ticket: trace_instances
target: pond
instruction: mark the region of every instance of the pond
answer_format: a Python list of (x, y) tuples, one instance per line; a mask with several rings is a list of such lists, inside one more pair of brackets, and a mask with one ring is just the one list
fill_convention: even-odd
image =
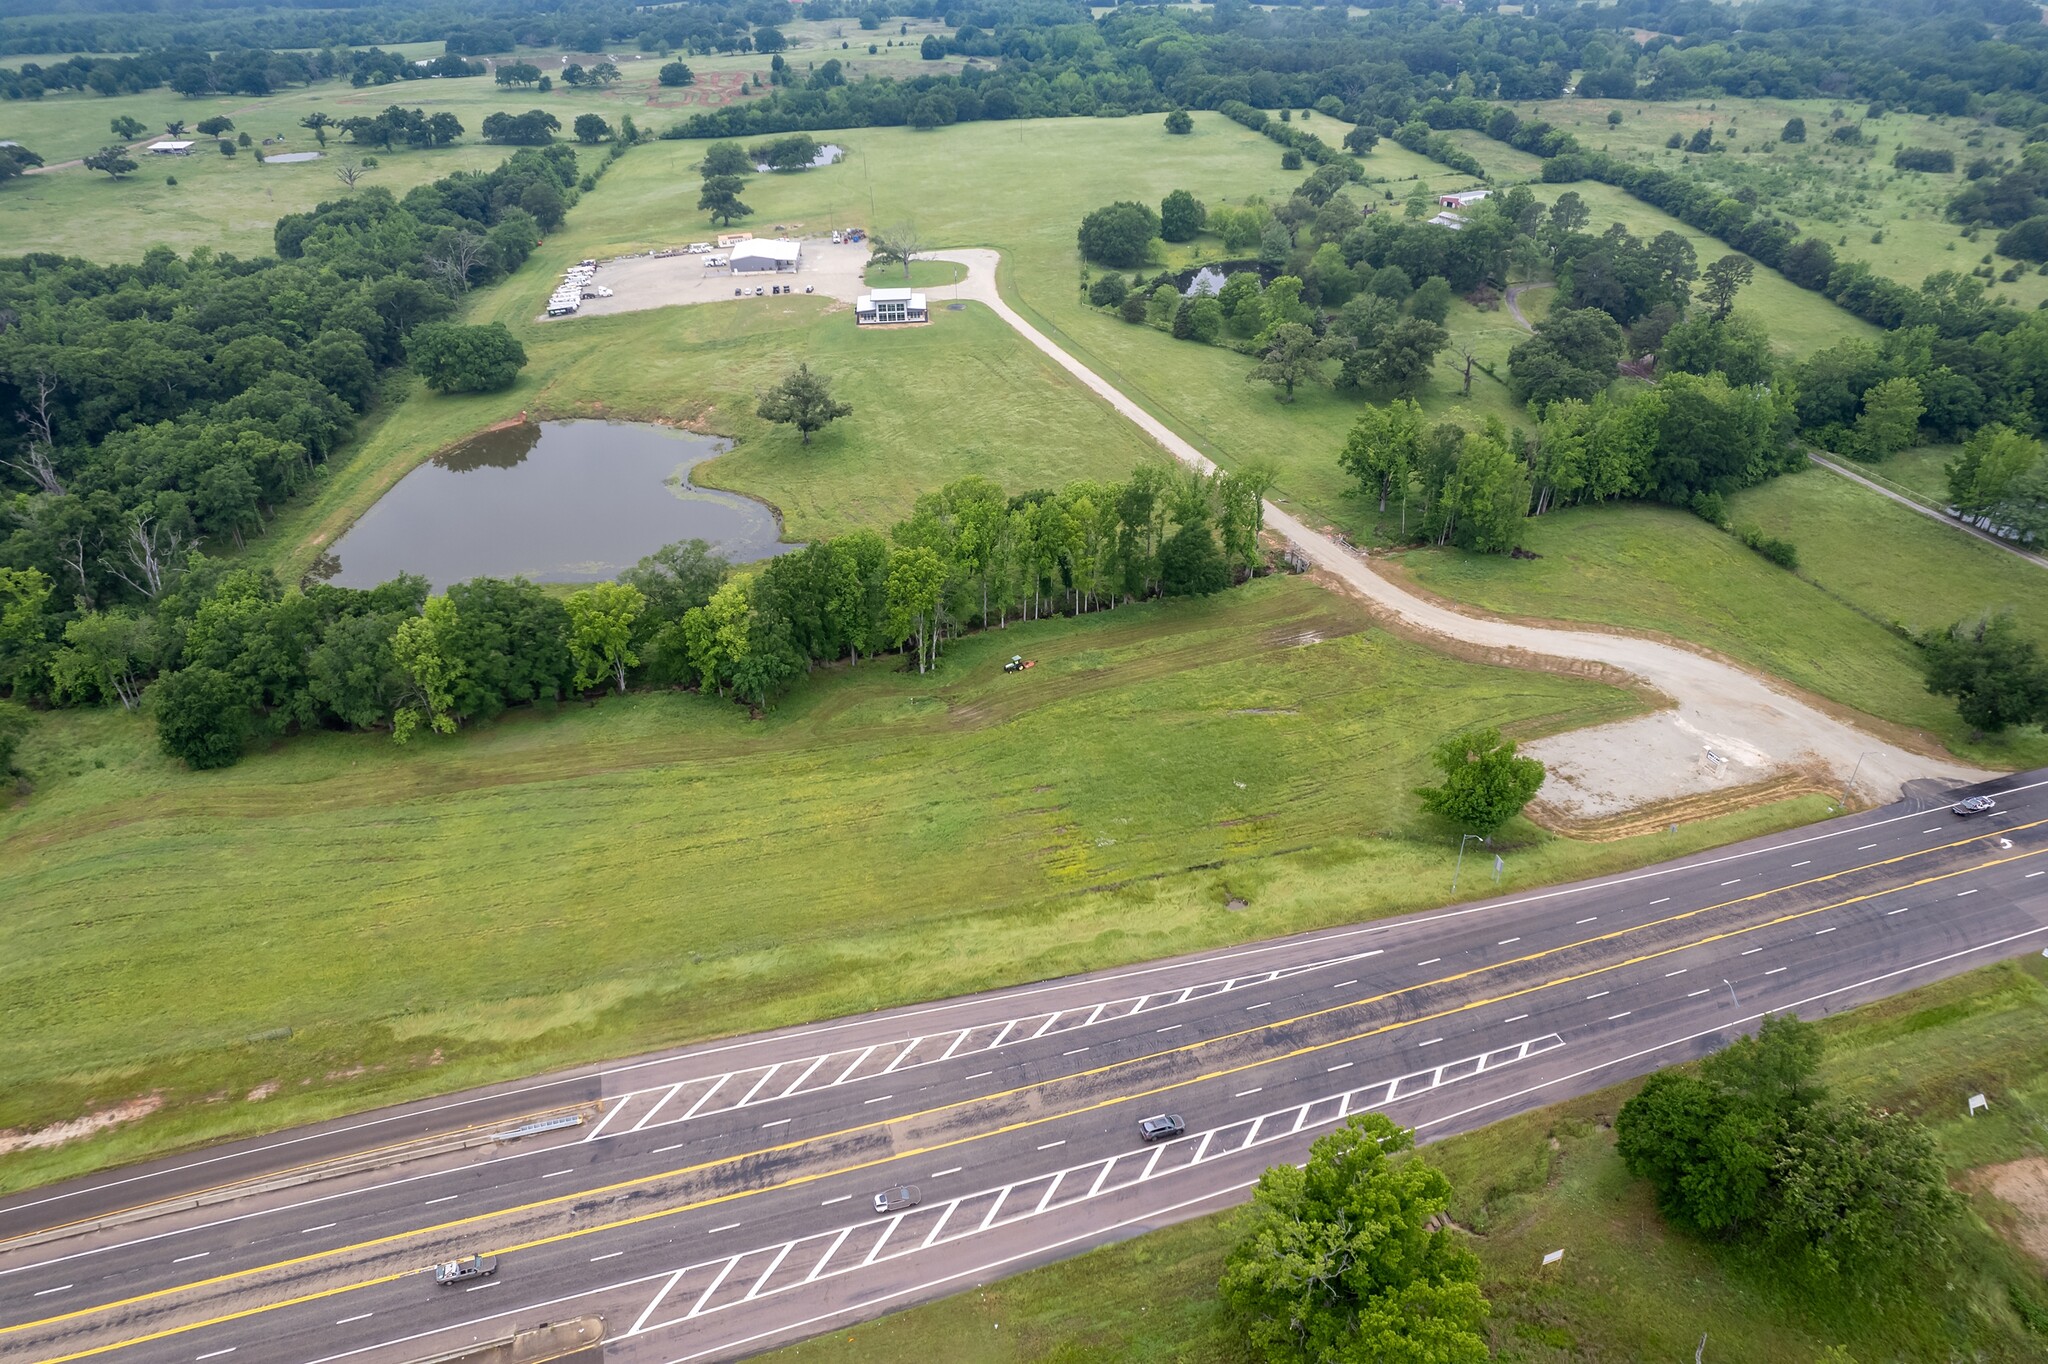
[(700, 538), (733, 563), (760, 559), (786, 551), (773, 509), (748, 497), (693, 486), (689, 469), (729, 448), (725, 440), (649, 425), (579, 420), (516, 425), (484, 432), (409, 472), (322, 556), (309, 577), (348, 587), (370, 587), (405, 572), (425, 576), (436, 590), (478, 576), (576, 583), (611, 579), (650, 552), (674, 541)]

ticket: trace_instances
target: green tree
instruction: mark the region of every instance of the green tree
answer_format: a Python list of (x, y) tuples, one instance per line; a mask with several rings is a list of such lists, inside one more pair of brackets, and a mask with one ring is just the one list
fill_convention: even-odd
[(1118, 201), (1085, 215), (1079, 230), (1078, 240), (1081, 253), (1088, 259), (1117, 268), (1130, 268), (1143, 263), (1149, 254), (1151, 240), (1159, 235), (1161, 227), (1158, 215), (1147, 205), (1129, 201)]
[(920, 48), (920, 55), (923, 60), (930, 61), (936, 61), (942, 59), (945, 54), (945, 45), (934, 35), (927, 34), (923, 39)]
[(915, 641), (919, 674), (925, 674), (936, 662), (940, 610), (946, 586), (946, 565), (932, 549), (921, 546), (898, 552), (891, 557), (887, 580), (888, 617), (891, 631), (898, 639), (910, 638)]
[(2023, 635), (2011, 614), (2000, 613), (1969, 622), (1959, 622), (1946, 631), (1929, 633), (1919, 639), (1928, 692), (1956, 698), (1958, 714), (1977, 731), (1996, 734), (2011, 726), (2048, 722), (2048, 662), (2043, 661), (2033, 641)]
[(195, 126), (195, 130), (200, 136), (218, 137), (226, 133), (235, 131), (235, 125), (232, 119), (226, 116), (214, 116), (199, 121)]
[(1162, 202), (1159, 217), (1161, 238), (1169, 242), (1186, 242), (1194, 240), (1204, 224), (1206, 213), (1204, 205), (1190, 192), (1183, 189), (1170, 192)]
[(745, 183), (736, 175), (708, 176), (702, 183), (697, 208), (725, 227), (736, 219), (752, 215), (754, 210), (739, 199), (739, 193)]
[(1413, 1135), (1379, 1114), (1361, 1114), (1315, 1142), (1305, 1166), (1275, 1165), (1260, 1177), (1218, 1286), (1225, 1310), (1246, 1337), (1256, 1357), (1278, 1364), (1482, 1364), (1488, 1357), (1484, 1326), (1488, 1307), (1478, 1288), (1479, 1263), (1450, 1228), (1438, 1225), (1450, 1202), (1451, 1186), (1443, 1174), (1418, 1157), (1393, 1159), (1413, 1146)]
[(151, 618), (126, 610), (84, 613), (65, 626), (63, 647), (56, 651), (51, 664), (56, 694), (66, 700), (116, 700), (126, 711), (135, 709), (142, 695), (142, 677), (154, 667), (157, 655), (155, 623)]
[(117, 179), (137, 169), (137, 163), (128, 155), (125, 146), (109, 145), (102, 148), (97, 152), (83, 158), (82, 164), (87, 170), (101, 171)]
[(1856, 427), (1856, 456), (1870, 460), (1881, 460), (1918, 442), (1920, 421), (1925, 409), (1919, 384), (1911, 377), (1897, 376), (1883, 381), (1866, 390)]
[(244, 682), (216, 668), (200, 665), (164, 674), (148, 691), (149, 704), (157, 723), (159, 744), (166, 754), (180, 759), (196, 771), (228, 767), (237, 761), (254, 725), (250, 702)]
[(1441, 786), (1417, 788), (1424, 808), (1468, 830), (1489, 836), (1520, 813), (1534, 796), (1546, 777), (1545, 769), (1538, 760), (1518, 756), (1515, 742), (1504, 739), (1497, 728), (1485, 728), (1454, 735), (1432, 748), (1430, 761), (1444, 777)]
[(571, 594), (564, 603), (570, 619), (569, 649), (576, 668), (574, 687), (584, 691), (610, 678), (621, 695), (626, 689), (626, 671), (640, 662), (634, 647), (636, 625), (648, 602), (636, 588), (620, 582), (599, 582)]
[(1780, 133), (1780, 141), (1787, 143), (1802, 143), (1806, 140), (1807, 130), (1804, 118), (1795, 115), (1786, 122)]
[(613, 135), (613, 129), (605, 119), (595, 113), (586, 113), (577, 116), (572, 123), (572, 131), (578, 141), (587, 145), (593, 145), (610, 139)]
[(757, 415), (770, 422), (794, 425), (800, 431), (803, 444), (808, 445), (813, 432), (821, 430), (832, 421), (853, 414), (853, 405), (835, 400), (831, 395), (828, 377), (809, 371), (807, 363), (800, 363), (798, 369), (788, 374), (761, 397), (757, 407)]
[(434, 391), (445, 393), (489, 392), (509, 388), (528, 359), (523, 347), (501, 322), (472, 326), (450, 323), (426, 323), (414, 329), (405, 346), (412, 367)]
[(1905, 1113), (1879, 1113), (1846, 1104), (1819, 1104), (1804, 1111), (1789, 1126), (1772, 1167), (1777, 1196), (1769, 1233), (1775, 1245), (1816, 1275), (1869, 1279), (1943, 1262), (1960, 1201), (1947, 1185), (1947, 1172), (1931, 1134)]
[(1167, 596), (1206, 596), (1227, 588), (1231, 582), (1229, 568), (1217, 546), (1214, 532), (1207, 515), (1187, 518), (1162, 544), (1159, 551), (1159, 573), (1161, 594)]
[(679, 60), (664, 63), (659, 69), (657, 78), (660, 85), (667, 88), (686, 87), (695, 84), (694, 72), (687, 64)]
[(48, 609), (54, 586), (50, 578), (39, 569), (0, 567), (0, 682), (17, 698), (43, 695), (49, 683), (49, 661), (54, 650), (51, 637), (57, 619)]
[(700, 174), (706, 179), (729, 176), (741, 176), (752, 172), (756, 165), (739, 142), (726, 141), (712, 144), (708, 149), (699, 167)]
[(1352, 129), (1345, 137), (1343, 143), (1345, 150), (1356, 156), (1362, 157), (1371, 154), (1379, 139), (1379, 132), (1368, 124), (1360, 124)]
[(1412, 393), (1429, 375), (1439, 354), (1450, 342), (1449, 333), (1444, 327), (1421, 318), (1410, 317), (1400, 320), (1387, 329), (1377, 344), (1370, 349), (1354, 353), (1346, 362), (1346, 373), (1402, 393)]
[(1518, 400), (1539, 405), (1565, 398), (1592, 399), (1612, 383), (1622, 352), (1623, 340), (1620, 327), (1608, 313), (1595, 307), (1559, 310), (1537, 326), (1534, 335), (1516, 344), (1509, 352), (1511, 386)]
[(1296, 387), (1320, 376), (1326, 353), (1323, 343), (1308, 326), (1298, 323), (1284, 322), (1268, 329), (1265, 338), (1265, 349), (1258, 362), (1246, 376), (1247, 381), (1266, 381), (1279, 388), (1282, 401), (1292, 402)]
[(1436, 324), (1443, 324), (1447, 319), (1454, 297), (1452, 288), (1447, 280), (1440, 276), (1430, 276), (1423, 281), (1410, 296), (1407, 307), (1411, 316)]
[(1402, 505), (1402, 532), (1405, 537), (1406, 502), (1411, 478), (1419, 454), (1422, 431), (1422, 411), (1413, 399), (1402, 398), (1386, 404), (1369, 405), (1357, 419), (1338, 458), (1339, 466), (1358, 480), (1362, 491), (1376, 500), (1378, 512), (1385, 514), (1390, 498), (1398, 495)]
[(393, 656), (407, 683), (406, 692), (392, 719), (393, 741), (403, 745), (424, 725), (435, 733), (453, 734), (457, 727), (455, 690), (463, 678), (458, 639), (460, 620), (457, 606), (446, 595), (427, 599), (420, 615), (401, 622), (393, 638)]
[(1750, 282), (1754, 273), (1754, 263), (1745, 257), (1737, 254), (1725, 255), (1706, 267), (1702, 273), (1700, 291), (1701, 298), (1716, 319), (1725, 319), (1731, 310), (1739, 290)]
[(132, 142), (142, 137), (147, 130), (147, 125), (129, 115), (124, 114), (111, 119), (110, 129), (113, 135), (125, 142)]
[(1165, 129), (1167, 133), (1177, 135), (1191, 134), (1193, 130), (1193, 120), (1186, 111), (1177, 109), (1169, 112), (1165, 117)]

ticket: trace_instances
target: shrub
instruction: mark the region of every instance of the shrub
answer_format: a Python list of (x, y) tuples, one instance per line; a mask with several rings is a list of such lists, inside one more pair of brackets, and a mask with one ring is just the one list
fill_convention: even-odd
[(1110, 273), (1097, 278), (1089, 285), (1088, 296), (1091, 303), (1100, 307), (1113, 307), (1121, 305), (1130, 291), (1121, 274)]
[(1788, 541), (1770, 536), (1760, 528), (1750, 525), (1741, 528), (1735, 532), (1737, 538), (1745, 545), (1767, 560), (1789, 571), (1796, 571), (1798, 567), (1798, 553), (1794, 544)]

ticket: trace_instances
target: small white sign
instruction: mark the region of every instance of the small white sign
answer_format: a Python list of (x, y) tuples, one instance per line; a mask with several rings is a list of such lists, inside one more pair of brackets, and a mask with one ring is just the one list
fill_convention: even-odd
[(1968, 1101), (1968, 1115), (1973, 1116), (1979, 1111), (1988, 1110), (1988, 1100), (1983, 1093), (1971, 1095)]
[(1546, 1266), (1560, 1262), (1564, 1256), (1565, 1252), (1562, 1248), (1548, 1253), (1543, 1258), (1542, 1264)]

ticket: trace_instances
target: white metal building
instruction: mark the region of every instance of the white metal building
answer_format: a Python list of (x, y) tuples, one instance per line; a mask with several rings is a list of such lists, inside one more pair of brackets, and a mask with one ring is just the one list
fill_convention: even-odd
[(194, 140), (163, 140), (151, 144), (147, 150), (152, 154), (165, 155), (189, 155), (195, 145)]
[(737, 273), (766, 272), (788, 272), (798, 270), (801, 264), (801, 242), (781, 239), (753, 239), (734, 244), (728, 253), (731, 269)]
[(874, 289), (870, 294), (862, 295), (856, 300), (856, 322), (861, 325), (924, 322), (928, 320), (927, 298), (924, 293), (906, 288)]

